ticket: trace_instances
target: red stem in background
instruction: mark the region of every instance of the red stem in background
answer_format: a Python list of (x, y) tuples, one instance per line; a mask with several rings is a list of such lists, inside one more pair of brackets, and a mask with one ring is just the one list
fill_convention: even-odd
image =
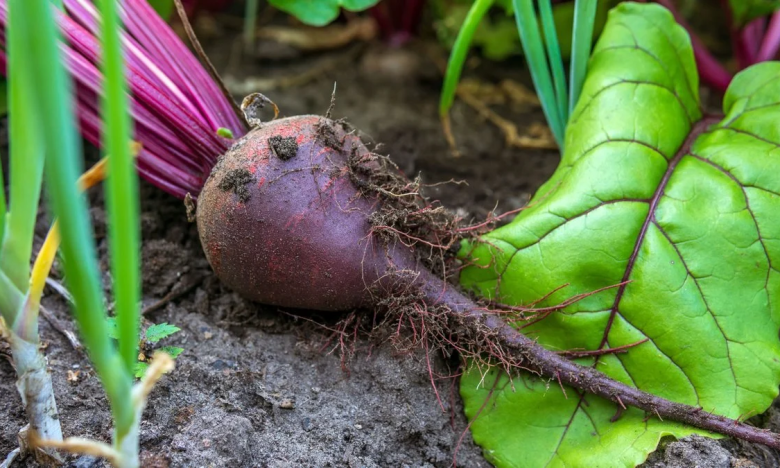
[(756, 19), (748, 24), (743, 30), (750, 54), (750, 58), (752, 59), (751, 65), (758, 62), (757, 57), (767, 26), (767, 18), (762, 17)]
[(403, 7), (402, 30), (409, 34), (410, 36), (414, 34), (420, 21), (424, 0), (403, 0), (404, 5)]
[(392, 46), (401, 46), (410, 40), (415, 34), (423, 10), (424, 0), (385, 0), (370, 9), (369, 12), (377, 23), (381, 32), (383, 38), (389, 42)]
[(760, 45), (758, 53), (756, 57), (756, 61), (759, 62), (771, 60), (777, 55), (778, 49), (780, 49), (780, 12), (775, 12), (772, 16), (764, 35), (763, 40)]
[(382, 37), (387, 38), (393, 34), (394, 30), (393, 24), (391, 19), (389, 16), (384, 2), (380, 2), (380, 3), (369, 9), (369, 11), (379, 27)]
[(766, 20), (763, 18), (758, 18), (745, 25), (741, 30), (734, 24), (733, 15), (728, 0), (721, 0), (722, 7), (725, 12), (731, 33), (732, 48), (740, 70), (748, 67), (753, 64), (757, 63), (757, 58), (766, 26)]
[(759, 18), (745, 25), (741, 30), (731, 26), (731, 35), (733, 47), (733, 51), (740, 70), (746, 68), (755, 63), (760, 45), (760, 38), (763, 32), (764, 27), (762, 19)]
[(680, 25), (684, 27), (689, 34), (691, 41), (697, 66), (702, 81), (720, 92), (725, 92), (733, 76), (725, 68), (709, 51), (687, 22), (677, 10), (671, 0), (656, 0), (657, 3), (667, 8), (673, 15), (675, 19)]

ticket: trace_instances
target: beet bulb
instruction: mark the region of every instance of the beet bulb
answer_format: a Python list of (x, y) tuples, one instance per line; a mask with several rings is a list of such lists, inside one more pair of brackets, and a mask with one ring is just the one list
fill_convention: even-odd
[(697, 427), (780, 448), (780, 436), (691, 406), (675, 403), (617, 382), (591, 367), (583, 367), (543, 347), (505, 323), (499, 314), (473, 301), (423, 266), (413, 244), (377, 234), (377, 219), (398, 195), (375, 184), (380, 167), (376, 158), (344, 124), (316, 116), (299, 116), (260, 124), (240, 140), (219, 159), (198, 198), (197, 221), (202, 244), (210, 264), (222, 282), (248, 299), (279, 306), (334, 311), (383, 305), (392, 314), (394, 305), (409, 306), (401, 301), (393, 301), (400, 280), (404, 280), (404, 299), (412, 298), (418, 311), (433, 307), (446, 311), (445, 334), (459, 340), (459, 347), (476, 355), (490, 347), (506, 367), (524, 368), (556, 382), (609, 399), (620, 406), (631, 405), (647, 411), (649, 417), (656, 416), (683, 422)]
[(369, 220), (382, 204), (379, 195), (363, 193), (355, 185), (367, 182), (367, 172), (373, 170), (369, 152), (357, 136), (346, 132), (343, 126), (328, 119), (312, 116), (300, 116), (273, 121), (253, 130), (230, 149), (216, 164), (198, 199), (197, 220), (201, 241), (211, 266), (223, 283), (249, 299), (272, 305), (323, 310), (344, 310), (373, 305), (370, 288), (392, 268), (402, 270), (419, 270), (413, 250), (402, 244), (383, 245), (374, 241)]

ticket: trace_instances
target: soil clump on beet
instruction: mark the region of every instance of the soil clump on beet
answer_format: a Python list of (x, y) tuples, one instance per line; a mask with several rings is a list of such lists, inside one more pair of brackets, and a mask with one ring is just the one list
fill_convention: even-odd
[(287, 137), (275, 136), (268, 139), (274, 153), (278, 158), (286, 161), (297, 155), (298, 146), (293, 137)]
[(221, 190), (227, 192), (231, 192), (237, 195), (242, 202), (248, 201), (250, 197), (250, 193), (246, 186), (248, 184), (254, 181), (253, 175), (247, 169), (236, 169), (228, 172), (221, 180), (218, 185)]

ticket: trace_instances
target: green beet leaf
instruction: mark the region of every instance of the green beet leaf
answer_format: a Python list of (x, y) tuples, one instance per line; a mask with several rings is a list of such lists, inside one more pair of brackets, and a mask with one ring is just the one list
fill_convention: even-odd
[(780, 9), (780, 0), (730, 0), (729, 2), (732, 12), (732, 17), (734, 22), (737, 26), (741, 26), (758, 17), (768, 15)]
[[(669, 399), (733, 418), (745, 418), (765, 411), (777, 395), (780, 381), (780, 303), (780, 149), (780, 62), (765, 62), (737, 74), (724, 99), (724, 117), (701, 116), (698, 78), (689, 38), (667, 10), (655, 4), (623, 3), (612, 11), (592, 56), (583, 91), (567, 128), (565, 149), (560, 166), (516, 219), (463, 249), (475, 265), (463, 270), (462, 284), (483, 296), (509, 304), (550, 306), (569, 297), (628, 281), (625, 285), (597, 293), (537, 321), (518, 322), (524, 332), (551, 350), (600, 350), (644, 342), (619, 353), (578, 359), (617, 380)], [(460, 384), (473, 435), (491, 461), (500, 467), (594, 467), (635, 466), (643, 461), (664, 435), (682, 437), (699, 431), (630, 408), (625, 410), (610, 402), (530, 375), (508, 376), (471, 366)]]
[(313, 26), (324, 26), (336, 19), (338, 16), (341, 8), (351, 11), (361, 11), (369, 8), (377, 4), (379, 0), (269, 0), (270, 4), (279, 9), (294, 16), (304, 23)]

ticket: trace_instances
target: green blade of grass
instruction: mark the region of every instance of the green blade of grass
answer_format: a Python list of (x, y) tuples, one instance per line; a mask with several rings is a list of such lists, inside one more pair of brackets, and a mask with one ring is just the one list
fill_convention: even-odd
[(28, 105), (32, 102), (34, 89), (28, 86), (32, 72), (25, 58), (26, 49), (24, 39), (25, 29), (33, 26), (27, 23), (27, 19), (15, 14), (13, 27), (9, 24), (8, 32), (9, 38), (8, 55), (22, 58), (14, 62), (8, 61), (10, 118), (9, 123), (9, 197), (7, 211), (8, 215), (0, 250), (0, 267), (20, 292), (25, 293), (28, 288), (33, 237), (39, 201), (44, 160), (43, 147), (37, 134), (34, 116), (35, 110)]
[(7, 208), (5, 194), (5, 187), (3, 173), (2, 164), (0, 164), (0, 249), (3, 243), (4, 235), (4, 231), (6, 218)]
[(140, 304), (139, 247), (138, 182), (134, 160), (130, 152), (131, 123), (120, 36), (121, 27), (116, 8), (116, 0), (102, 0), (100, 4), (102, 15), (101, 38), (103, 49), (104, 97), (102, 101), (102, 114), (104, 123), (103, 148), (109, 153), (107, 170), (108, 176), (105, 184), (109, 227), (109, 242), (118, 334), (119, 351), (128, 373), (133, 373), (138, 355)]
[[(61, 248), (67, 283), (75, 302), (75, 316), (91, 359), (106, 391), (111, 406), (118, 436), (130, 428), (135, 417), (130, 397), (132, 379), (109, 337), (105, 319), (106, 315), (102, 299), (102, 287), (99, 279), (93, 234), (90, 228), (86, 199), (78, 193), (76, 183), (80, 170), (81, 149), (75, 126), (71, 88), (59, 51), (60, 36), (52, 15), (52, 5), (49, 0), (9, 0), (9, 14), (14, 15), (13, 27), (24, 28), (20, 32), (25, 54), (16, 58), (9, 53), (9, 62), (27, 61), (31, 71), (30, 80), (23, 85), (36, 91), (28, 104), (36, 113), (35, 129), (38, 138), (46, 144), (46, 178), (49, 201), (55, 214), (59, 218), (62, 241)], [(17, 18), (34, 18), (34, 26)]]
[(3, 271), (0, 269), (0, 315), (5, 320), (6, 324), (10, 326), (15, 320), (18, 313), (17, 313), (21, 308), (24, 300), (23, 296)]
[(440, 98), (439, 112), (442, 117), (446, 115), (452, 106), (457, 87), (466, 57), (475, 32), (482, 19), (494, 2), (494, 0), (476, 0), (472, 5), (459, 31), (448, 60), (443, 87)]
[(573, 112), (579, 98), (587, 71), (587, 66), (591, 49), (597, 4), (597, 0), (575, 0), (575, 11), (573, 24), (572, 41), (572, 52), (570, 66), (569, 112)]
[(564, 129), (568, 120), (568, 97), (567, 86), (563, 62), (553, 15), (551, 0), (538, 0), (539, 11), (543, 28), (544, 38), (548, 57), (551, 69), (558, 110)]
[(243, 39), (246, 52), (249, 52), (255, 43), (255, 37), (256, 23), (258, 11), (258, 0), (247, 0), (245, 10), (243, 28)]
[(549, 126), (559, 147), (563, 152), (564, 125), (559, 114), (551, 77), (535, 11), (531, 0), (513, 0), (516, 22), (524, 53), (528, 62), (533, 82)]

